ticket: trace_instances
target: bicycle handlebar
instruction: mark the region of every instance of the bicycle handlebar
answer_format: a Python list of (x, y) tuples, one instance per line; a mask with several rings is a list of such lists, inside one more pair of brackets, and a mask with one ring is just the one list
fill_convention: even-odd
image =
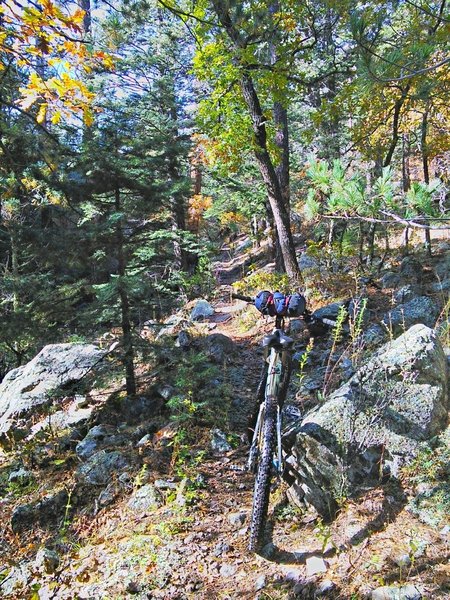
[[(304, 312), (299, 318), (303, 318), (303, 319), (307, 325), (310, 324), (321, 324), (332, 328), (336, 327), (337, 323), (336, 321), (323, 317), (317, 317), (306, 308)], [(247, 296), (239, 293), (232, 292), (231, 295), (232, 299), (242, 300), (253, 305), (255, 300), (254, 297)]]

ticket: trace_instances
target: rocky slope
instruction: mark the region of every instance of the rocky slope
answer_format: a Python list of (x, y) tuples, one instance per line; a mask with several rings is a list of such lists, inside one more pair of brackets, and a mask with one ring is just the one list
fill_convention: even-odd
[[(244, 469), (247, 449), (246, 425), (260, 371), (259, 339), (270, 324), (259, 318), (255, 310), (221, 292), (212, 303), (214, 314), (203, 314), (196, 303), (162, 325), (147, 323), (143, 344), (157, 340), (158, 353), (150, 352), (139, 368), (140, 395), (132, 401), (123, 395), (120, 380), (88, 391), (46, 395), (45, 410), (19, 412), (21, 392), (5, 404), (4, 419), (20, 422), (22, 442), (8, 435), (0, 466), (0, 509), (5, 526), (0, 534), (0, 593), (5, 598), (79, 599), (154, 598), (168, 599), (253, 598), (449, 598), (450, 493), (449, 488), (450, 431), (446, 427), (448, 395), (445, 355), (430, 330), (414, 323), (434, 324), (442, 305), (442, 289), (435, 290), (434, 272), (447, 273), (448, 252), (419, 267), (408, 258), (381, 275), (376, 287), (366, 286), (369, 308), (367, 321), (356, 345), (351, 330), (339, 344), (328, 335), (316, 339), (312, 349), (307, 350), (309, 338), (301, 323), (293, 324), (297, 361), (308, 351), (307, 361), (293, 379), (286, 410), (286, 440), (295, 440), (298, 478), (293, 486), (275, 481), (262, 556), (248, 554), (246, 547), (253, 481)], [(409, 458), (389, 473), (382, 466), (394, 463), (395, 451), (386, 447), (386, 435), (374, 445), (362, 447), (360, 436), (353, 439), (374, 469), (370, 476), (333, 495), (335, 517), (329, 522), (317, 512), (320, 496), (334, 487), (328, 482), (305, 494), (305, 485), (317, 478), (326, 451), (303, 444), (309, 422), (331, 431), (331, 425), (342, 425), (342, 416), (330, 418), (330, 408), (340, 397), (348, 407), (347, 389), (364, 372), (377, 393), (384, 384), (371, 368), (383, 358), (392, 372), (386, 378), (392, 385), (431, 386), (419, 404), (429, 416), (429, 426), (422, 423), (413, 449), (408, 445)], [(417, 431), (417, 388), (403, 389), (393, 406), (383, 403), (384, 421), (361, 422), (361, 430), (391, 428), (397, 436)], [(397, 327), (409, 336), (395, 343), (407, 349), (400, 364), (385, 350), (374, 350), (397, 334)], [(308, 288), (332, 277), (320, 272), (323, 266), (311, 259)], [(60, 413), (69, 413), (74, 404), (83, 414), (71, 421), (54, 418)], [(309, 470), (302, 473), (303, 451), (308, 453)], [(416, 423), (399, 423), (394, 410)], [(428, 358), (434, 351), (436, 358), (434, 371)], [(417, 375), (421, 359), (425, 370)], [(398, 404), (408, 397), (403, 411)], [(29, 395), (29, 385), (19, 389)], [(336, 468), (331, 475), (344, 474)]]

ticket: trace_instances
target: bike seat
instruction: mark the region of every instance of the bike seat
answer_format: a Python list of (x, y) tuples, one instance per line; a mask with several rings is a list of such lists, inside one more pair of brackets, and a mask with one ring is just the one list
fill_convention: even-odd
[(294, 339), (288, 336), (280, 329), (276, 329), (272, 334), (267, 335), (263, 338), (262, 345), (264, 348), (269, 347), (276, 347), (274, 348), (280, 347), (283, 349), (290, 347), (294, 343)]

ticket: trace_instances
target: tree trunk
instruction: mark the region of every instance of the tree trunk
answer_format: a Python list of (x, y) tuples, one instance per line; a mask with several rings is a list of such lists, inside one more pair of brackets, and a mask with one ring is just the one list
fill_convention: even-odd
[(91, 31), (92, 22), (91, 11), (91, 4), (90, 0), (77, 0), (80, 7), (85, 13), (83, 19), (83, 29), (85, 36), (90, 35)]
[(290, 228), (289, 214), (286, 208), (277, 175), (268, 150), (266, 129), (264, 123), (265, 119), (251, 77), (245, 72), (240, 82), (245, 102), (251, 117), (256, 145), (254, 153), (257, 164), (266, 187), (269, 202), (273, 215), (286, 273), (292, 280), (301, 280), (301, 275), (296, 257), (295, 248)]
[[(421, 127), (421, 145), (422, 161), (424, 180), (425, 184), (429, 184), (430, 180), (429, 169), (429, 160), (427, 144), (428, 122), (428, 108), (423, 115)], [(428, 227), (425, 231), (425, 247), (428, 255), (431, 256), (432, 255), (431, 246), (431, 237), (430, 230)], [(429, 225), (429, 221), (425, 220), (425, 225)]]
[(242, 37), (231, 18), (227, 3), (220, 0), (213, 0), (214, 9), (220, 22), (234, 46), (236, 51), (236, 60), (240, 62), (242, 76), (241, 74), (240, 84), (244, 100), (251, 119), (254, 136), (254, 154), (257, 164), (266, 187), (268, 199), (273, 215), (286, 273), (293, 281), (301, 281), (301, 275), (296, 256), (292, 235), (290, 230), (289, 213), (285, 205), (281, 186), (267, 146), (267, 132), (265, 124), (266, 118), (263, 113), (250, 71), (245, 63), (245, 59), (241, 58), (242, 52), (246, 47), (246, 42)]
[[(124, 280), (126, 271), (126, 261), (124, 251), (124, 241), (122, 219), (117, 221), (116, 232), (117, 254), (119, 279), (118, 288), (118, 292), (120, 304), (121, 314), (122, 335), (124, 351), (123, 360), (125, 371), (126, 389), (127, 395), (132, 396), (136, 395), (136, 385), (134, 367), (134, 349), (133, 345), (129, 298)], [(121, 205), (120, 190), (118, 185), (115, 190), (115, 209), (119, 214), (121, 211)]]
[(408, 84), (401, 90), (401, 96), (397, 100), (394, 105), (394, 109), (392, 129), (392, 138), (391, 143), (388, 149), (385, 159), (383, 163), (383, 167), (389, 166), (392, 160), (393, 155), (398, 142), (399, 136), (399, 132), (401, 112), (403, 105), (406, 100), (411, 86)]
[(409, 134), (405, 133), (402, 138), (403, 142), (402, 147), (402, 187), (404, 192), (407, 192), (410, 188), (411, 179), (410, 176), (410, 151), (411, 147)]

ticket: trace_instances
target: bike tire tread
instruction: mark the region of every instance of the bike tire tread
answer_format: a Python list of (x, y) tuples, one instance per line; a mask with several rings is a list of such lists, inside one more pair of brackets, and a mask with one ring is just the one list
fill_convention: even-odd
[(266, 398), (266, 412), (263, 427), (262, 438), (263, 438), (261, 451), (258, 464), (253, 497), (253, 505), (250, 525), (249, 546), (250, 551), (255, 552), (260, 548), (263, 537), (265, 522), (268, 510), (270, 491), (270, 484), (273, 454), (275, 442), (276, 426), (276, 398)]

